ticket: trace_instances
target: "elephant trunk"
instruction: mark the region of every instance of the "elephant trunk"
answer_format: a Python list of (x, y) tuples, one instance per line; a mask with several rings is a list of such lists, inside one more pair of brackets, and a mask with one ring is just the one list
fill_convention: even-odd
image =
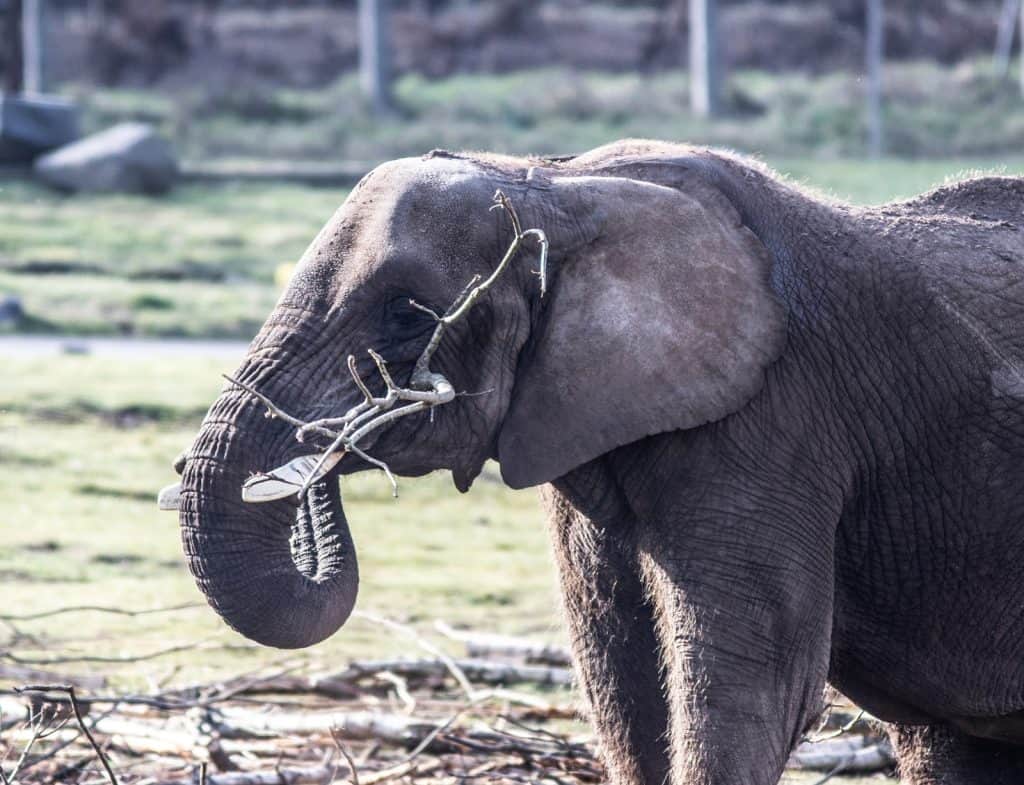
[[(344, 624), (353, 609), (358, 589), (358, 569), (354, 546), (343, 509), (336, 475), (331, 473), (310, 487), (304, 501), (282, 500), (257, 505), (242, 502), (241, 487), (248, 476), (284, 462), (309, 449), (295, 442), (293, 428), (275, 419), (266, 419), (263, 406), (238, 388), (224, 391), (211, 407), (191, 451), (182, 477), (180, 511), (181, 535), (190, 570), (210, 604), (230, 626), (253, 641), (280, 648), (301, 648), (324, 640)], [(255, 353), (239, 373), (239, 377), (273, 395), (288, 388), (270, 383), (283, 375), (265, 353)], [(290, 399), (283, 395), (275, 398), (288, 407)]]

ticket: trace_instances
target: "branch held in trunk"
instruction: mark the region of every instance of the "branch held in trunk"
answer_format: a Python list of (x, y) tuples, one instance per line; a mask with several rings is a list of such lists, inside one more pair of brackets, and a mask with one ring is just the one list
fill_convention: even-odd
[[(348, 370), (365, 399), (340, 417), (307, 422), (290, 414), (253, 387), (226, 375), (228, 381), (257, 398), (267, 407), (267, 416), (280, 419), (296, 428), (296, 439), (302, 443), (311, 436), (330, 439), (330, 445), (323, 453), (301, 456), (270, 471), (254, 475), (243, 483), (242, 498), (245, 502), (260, 503), (296, 496), (302, 500), (313, 483), (323, 478), (349, 452), (383, 470), (387, 475), (397, 496), (397, 485), (387, 464), (369, 455), (360, 448), (359, 442), (372, 432), (397, 420), (453, 401), (457, 395), (445, 376), (430, 369), (430, 362), (449, 326), (464, 316), (488, 291), (507, 268), (527, 238), (533, 238), (540, 247), (539, 273), (542, 297), (546, 290), (547, 237), (541, 229), (523, 230), (516, 210), (504, 193), (497, 190), (491, 209), (501, 209), (508, 215), (513, 229), (513, 238), (499, 264), (485, 281), (477, 274), (468, 284), (442, 316), (410, 299), (412, 306), (432, 316), (437, 324), (427, 345), (415, 364), (408, 387), (399, 387), (391, 377), (385, 360), (372, 349), (368, 350), (385, 385), (384, 396), (375, 396), (358, 373), (354, 356), (348, 356)], [(177, 486), (170, 486), (160, 492), (159, 502), (161, 509), (177, 509)]]

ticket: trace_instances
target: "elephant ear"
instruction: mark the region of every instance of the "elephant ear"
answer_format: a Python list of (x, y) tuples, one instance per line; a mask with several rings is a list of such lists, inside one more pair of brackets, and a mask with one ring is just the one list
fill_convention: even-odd
[[(557, 212), (569, 217), (573, 226), (586, 226), (584, 239), (558, 261), (539, 322), (520, 360), (509, 408), (498, 438), (498, 456), (504, 481), (514, 488), (547, 482), (608, 451), (656, 433), (691, 428), (720, 419), (744, 405), (762, 387), (765, 368), (779, 355), (785, 338), (785, 312), (768, 285), (771, 263), (769, 252), (742, 223), (733, 205), (711, 185), (690, 183), (682, 190), (631, 179), (608, 177), (555, 178), (549, 192), (557, 202)], [(558, 254), (558, 237), (552, 235), (552, 253)]]

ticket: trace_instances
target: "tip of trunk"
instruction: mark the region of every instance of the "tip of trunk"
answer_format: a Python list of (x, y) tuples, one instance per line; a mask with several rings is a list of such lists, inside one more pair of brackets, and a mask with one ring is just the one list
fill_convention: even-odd
[(241, 501), (241, 486), (247, 471), (252, 470), (231, 454), (244, 454), (238, 447), (238, 431), (212, 426), (203, 430), (183, 474), (180, 513), (182, 541), (191, 572), (208, 601), (228, 625), (246, 637), (264, 645), (285, 649), (308, 647), (323, 640), (339, 629), (352, 613), (358, 591), (358, 568), (355, 550), (341, 500), (336, 474), (329, 475), (311, 487), (304, 501), (297, 506), (291, 499), (252, 505)]

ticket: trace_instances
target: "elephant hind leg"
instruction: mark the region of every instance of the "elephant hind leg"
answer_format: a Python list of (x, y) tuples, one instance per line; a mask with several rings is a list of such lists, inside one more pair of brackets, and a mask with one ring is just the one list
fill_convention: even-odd
[(888, 725), (889, 736), (898, 761), (901, 785), (1021, 785), (1024, 781), (1024, 747), (1003, 742), (969, 736), (947, 724), (921, 725)]

